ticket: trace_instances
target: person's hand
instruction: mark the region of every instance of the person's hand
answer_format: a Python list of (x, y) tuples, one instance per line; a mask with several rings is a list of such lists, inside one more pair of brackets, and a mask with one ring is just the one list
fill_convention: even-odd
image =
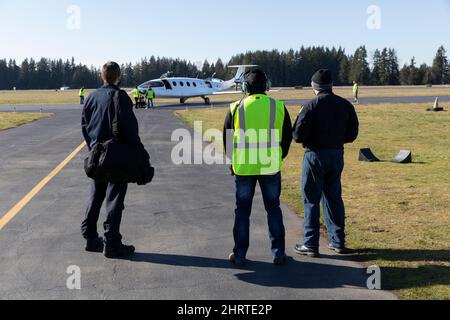
[(235, 176), (235, 174), (232, 166), (229, 167), (231, 175), (231, 176)]

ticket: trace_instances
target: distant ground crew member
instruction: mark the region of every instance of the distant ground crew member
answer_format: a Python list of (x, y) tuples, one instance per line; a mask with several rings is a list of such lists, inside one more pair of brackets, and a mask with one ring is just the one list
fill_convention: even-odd
[[(98, 143), (113, 139), (113, 121), (115, 117), (115, 109), (112, 108), (114, 96), (118, 91), (118, 125), (122, 144), (137, 145), (141, 144), (139, 133), (138, 123), (132, 109), (133, 104), (127, 93), (119, 88), (121, 73), (119, 65), (114, 62), (107, 62), (102, 69), (102, 77), (104, 81), (104, 85), (89, 96), (84, 107), (82, 117), (82, 131), (87, 145), (90, 150)], [(107, 258), (126, 258), (134, 254), (135, 250), (134, 246), (127, 246), (122, 243), (120, 228), (128, 184), (121, 182), (112, 183), (101, 180), (91, 180), (91, 191), (85, 218), (81, 228), (83, 237), (87, 240), (86, 251), (91, 252), (103, 252)], [(102, 204), (106, 201), (107, 218), (104, 224), (105, 234), (105, 240), (98, 236), (97, 225)]]
[(329, 249), (333, 250), (340, 254), (349, 254), (354, 252), (346, 247), (345, 228), (345, 209), (342, 197), (341, 177), (344, 167), (344, 144), (353, 142), (357, 139), (359, 130), (359, 122), (354, 106), (349, 102), (333, 93), (333, 80), (329, 70), (320, 70), (312, 77), (312, 86), (317, 97), (303, 107), (296, 121), (293, 132), (293, 138), (298, 143), (302, 143), (306, 150), (303, 163), (302, 188), (305, 214), (304, 227), (304, 244), (295, 246), (295, 253), (312, 257), (319, 257), (320, 219), (320, 204), (323, 200), (324, 218), (329, 236)]
[(146, 94), (147, 100), (147, 109), (152, 108), (154, 107), (153, 100), (155, 98), (155, 94), (154, 90), (150, 87), (149, 88), (147, 91), (147, 96)]
[(359, 85), (357, 81), (354, 81), (353, 83), (353, 87), (354, 101), (355, 103), (359, 104)]
[(133, 97), (135, 101), (135, 108), (138, 108), (139, 106), (140, 94), (140, 92), (137, 86), (133, 91)]
[(285, 250), (285, 230), (280, 202), (281, 186), (281, 169), (283, 159), (287, 157), (292, 140), (292, 124), (289, 114), (282, 101), (272, 99), (265, 94), (270, 86), (270, 82), (264, 72), (258, 69), (246, 73), (245, 78), (244, 91), (249, 94), (247, 98), (232, 104), (226, 118), (224, 126), (224, 143), (226, 151), (232, 153), (232, 171), (235, 176), (236, 192), (236, 203), (234, 233), (235, 247), (229, 257), (230, 262), (240, 267), (246, 265), (246, 256), (249, 248), (250, 218), (255, 190), (258, 181), (261, 188), (268, 219), (273, 259), (274, 264), (281, 265), (287, 262)]
[(79, 92), (80, 102), (81, 105), (83, 105), (85, 101), (85, 89), (86, 88), (82, 87)]

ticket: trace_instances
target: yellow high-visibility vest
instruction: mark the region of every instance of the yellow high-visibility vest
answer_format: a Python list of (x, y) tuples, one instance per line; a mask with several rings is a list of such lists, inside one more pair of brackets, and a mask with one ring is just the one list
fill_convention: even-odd
[(155, 98), (155, 94), (153, 90), (151, 89), (150, 88), (147, 92), (147, 99), (150, 99), (151, 100)]
[(134, 89), (133, 92), (133, 97), (135, 98), (139, 98), (140, 94), (139, 90), (138, 89)]
[(85, 91), (82, 89), (80, 89), (79, 94), (80, 97), (85, 97)]
[(240, 103), (240, 102), (233, 103), (230, 107), (234, 120), (233, 153), (233, 170), (236, 175), (241, 176), (273, 175), (281, 171), (282, 167), (282, 150), (281, 146), (283, 127), (285, 115), (285, 107), (283, 101), (275, 100), (263, 94), (258, 94), (250, 96)]

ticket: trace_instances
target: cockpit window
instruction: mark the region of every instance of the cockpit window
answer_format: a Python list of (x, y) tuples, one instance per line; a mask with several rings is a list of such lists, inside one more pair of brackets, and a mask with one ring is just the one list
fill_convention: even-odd
[(164, 84), (162, 82), (158, 81), (153, 81), (149, 83), (149, 87), (155, 88), (160, 87), (164, 87)]

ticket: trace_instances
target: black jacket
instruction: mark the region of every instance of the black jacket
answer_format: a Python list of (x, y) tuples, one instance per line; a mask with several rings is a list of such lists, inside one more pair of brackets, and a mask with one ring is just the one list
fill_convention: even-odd
[(297, 118), (293, 131), (293, 138), (298, 143), (302, 143), (305, 148), (309, 150), (316, 151), (323, 149), (344, 149), (344, 144), (353, 142), (358, 138), (359, 126), (358, 117), (354, 107), (350, 102), (330, 92), (326, 92), (320, 94), (313, 100), (304, 106)]
[[(83, 135), (89, 148), (92, 149), (97, 143), (109, 141), (113, 138), (112, 128), (112, 124), (115, 114), (115, 110), (113, 102), (113, 97), (115, 92), (120, 89), (114, 85), (105, 85), (91, 94), (86, 101), (82, 115), (82, 129)], [(133, 104), (127, 93), (121, 89), (119, 96), (119, 103), (118, 112), (119, 138), (122, 143), (129, 144), (141, 144), (139, 133), (138, 123), (133, 111)]]
[[(227, 156), (231, 159), (232, 158), (233, 140), (233, 135), (232, 133), (234, 129), (233, 116), (231, 113), (231, 110), (229, 110), (225, 120), (223, 132), (223, 142)], [(281, 144), (283, 156), (283, 160), (288, 156), (290, 148), (292, 141), (292, 124), (290, 115), (286, 107), (285, 109), (285, 116), (283, 126), (282, 139)]]

